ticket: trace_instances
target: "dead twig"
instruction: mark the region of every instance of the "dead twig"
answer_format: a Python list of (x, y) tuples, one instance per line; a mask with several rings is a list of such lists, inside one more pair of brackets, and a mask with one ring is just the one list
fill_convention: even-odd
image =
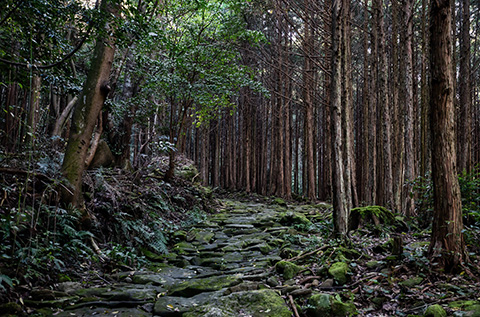
[(294, 316), (296, 317), (300, 317), (299, 313), (298, 312), (292, 296), (293, 295), (288, 295), (289, 300), (292, 307), (293, 313), (294, 311)]

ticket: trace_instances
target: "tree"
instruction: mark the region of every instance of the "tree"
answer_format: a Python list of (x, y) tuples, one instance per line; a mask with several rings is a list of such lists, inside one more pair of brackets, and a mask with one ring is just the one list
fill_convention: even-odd
[(350, 125), (348, 114), (349, 110), (345, 100), (349, 100), (347, 93), (349, 87), (344, 86), (349, 82), (346, 77), (351, 75), (345, 71), (347, 67), (346, 63), (349, 59), (348, 55), (350, 42), (348, 34), (349, 0), (338, 0), (333, 2), (332, 13), (332, 55), (331, 92), (332, 112), (331, 116), (332, 128), (332, 160), (334, 165), (332, 173), (334, 226), (335, 234), (345, 239), (348, 232), (349, 213), (352, 206), (352, 199), (350, 166), (348, 157), (350, 149), (349, 142), (350, 134), (348, 131)]
[[(82, 95), (78, 100), (74, 110), (70, 134), (62, 166), (62, 172), (69, 183), (69, 190), (64, 189), (62, 192), (62, 199), (66, 204), (70, 203), (76, 206), (80, 206), (82, 202), (82, 178), (91, 137), (101, 110), (107, 96), (110, 91), (109, 78), (114, 56), (115, 48), (114, 37), (110, 34), (113, 30), (105, 19), (100, 29), (100, 35), (97, 40), (92, 58), (90, 69), (82, 91)], [(106, 14), (118, 15), (118, 7), (114, 0), (103, 0), (100, 6), (100, 10)]]
[(432, 146), (432, 174), (434, 194), (434, 214), (431, 241), (429, 251), (431, 262), (438, 264), (437, 268), (443, 269), (448, 272), (453, 272), (458, 270), (467, 258), (463, 236), (462, 207), (456, 165), (454, 110), (454, 79), (452, 69), (452, 11), (449, 0), (431, 1), (430, 18), (430, 55), (431, 89), (430, 95)]

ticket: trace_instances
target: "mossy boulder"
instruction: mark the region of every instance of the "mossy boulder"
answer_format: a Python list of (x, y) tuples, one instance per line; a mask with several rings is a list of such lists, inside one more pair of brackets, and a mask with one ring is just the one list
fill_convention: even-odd
[(315, 317), (320, 317), (327, 316), (331, 315), (332, 311), (331, 306), (331, 302), (332, 296), (329, 294), (313, 294), (308, 300), (308, 307), (306, 311), (308, 316)]
[(18, 304), (14, 302), (7, 302), (9, 303), (0, 304), (0, 313), (3, 317), (3, 315), (8, 316), (8, 315), (17, 316), (23, 316), (25, 315), (21, 306)]
[(273, 204), (280, 205), (278, 206), (286, 207), (287, 205), (287, 203), (281, 198), (277, 198), (279, 197), (273, 199)]
[(344, 303), (338, 299), (334, 299), (331, 306), (332, 308), (332, 315), (335, 316), (350, 316), (357, 315), (358, 313), (354, 304), (350, 302), (351, 303)]
[(308, 307), (306, 310), (307, 316), (315, 317), (332, 316), (352, 316), (358, 314), (355, 306), (352, 302), (346, 303), (342, 302), (340, 299), (329, 294), (313, 294), (308, 300)]
[(215, 234), (214, 232), (198, 229), (196, 228), (192, 230), (187, 234), (187, 241), (191, 242), (192, 241), (196, 241), (202, 243), (208, 243), (214, 238)]
[(275, 266), (276, 271), (281, 274), (282, 274), (285, 279), (291, 279), (297, 275), (297, 274), (304, 268), (293, 263), (286, 261), (282, 260), (278, 262), (277, 262)]
[(348, 264), (343, 262), (337, 262), (332, 264), (328, 270), (328, 272), (340, 286), (346, 283), (348, 279), (347, 276), (348, 268)]
[(287, 212), (282, 214), (281, 217), (280, 222), (281, 224), (290, 226), (291, 225), (297, 225), (312, 226), (312, 222), (302, 213), (289, 211)]
[(260, 290), (245, 291), (229, 294), (231, 295), (216, 298), (209, 303), (198, 307), (182, 315), (184, 317), (211, 316), (230, 316), (234, 317), (241, 316), (264, 317), (290, 317), (292, 313), (288, 308), (283, 298), (276, 292), (270, 289), (264, 289)]
[(379, 226), (383, 224), (388, 225), (393, 225), (395, 221), (395, 215), (389, 210), (382, 206), (367, 206), (363, 207), (359, 207), (351, 209), (350, 218), (350, 230), (354, 230), (358, 228), (362, 224), (372, 223), (377, 226)]
[(444, 308), (441, 306), (437, 304), (433, 305), (432, 305), (427, 308), (424, 315), (426, 317), (446, 317), (447, 315), (447, 314)]
[(188, 181), (193, 181), (195, 177), (199, 175), (199, 174), (198, 170), (194, 164), (187, 164), (176, 167), (175, 171), (175, 175), (178, 177)]

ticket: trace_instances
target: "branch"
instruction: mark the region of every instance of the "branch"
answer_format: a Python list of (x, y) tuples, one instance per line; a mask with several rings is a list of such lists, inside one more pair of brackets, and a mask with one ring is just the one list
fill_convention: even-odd
[(33, 65), (26, 63), (15, 62), (7, 60), (0, 58), (0, 62), (13, 66), (17, 66), (21, 67), (30, 68), (32, 67), (38, 69), (47, 69), (55, 67), (61, 64), (72, 57), (83, 45), (89, 36), (90, 33), (93, 27), (93, 22), (88, 28), (86, 33), (84, 37), (76, 47), (68, 54), (58, 61), (54, 63), (46, 65), (35, 64)]

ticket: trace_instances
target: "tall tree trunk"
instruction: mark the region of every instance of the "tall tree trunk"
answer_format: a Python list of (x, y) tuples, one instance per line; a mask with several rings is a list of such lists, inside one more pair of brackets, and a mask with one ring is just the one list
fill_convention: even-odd
[(312, 66), (313, 63), (311, 59), (313, 58), (314, 40), (310, 24), (306, 23), (303, 44), (304, 61), (303, 74), (303, 88), (304, 92), (303, 95), (305, 114), (304, 118), (305, 122), (305, 137), (306, 159), (307, 193), (308, 198), (313, 201), (316, 199), (315, 175), (314, 162), (314, 107), (313, 103), (314, 83), (314, 70)]
[(471, 156), (472, 150), (472, 107), (471, 96), (470, 59), (471, 55), (470, 52), (471, 48), (470, 41), (470, 0), (464, 0), (460, 2), (462, 6), (460, 41), (460, 68), (459, 85), (460, 111), (458, 129), (458, 143), (459, 147), (457, 156), (459, 171), (470, 171), (472, 167), (472, 160)]
[(331, 76), (332, 80), (332, 114), (331, 118), (332, 122), (332, 159), (334, 166), (332, 174), (333, 198), (334, 229), (336, 235), (346, 239), (348, 231), (348, 223), (350, 210), (352, 206), (351, 187), (348, 176), (350, 172), (345, 170), (349, 168), (345, 155), (349, 149), (347, 139), (350, 135), (346, 131), (346, 126), (349, 123), (344, 121), (344, 118), (348, 118), (345, 113), (347, 110), (346, 105), (342, 104), (342, 91), (342, 81), (345, 82), (342, 63), (347, 60), (344, 55), (346, 54), (345, 48), (349, 45), (349, 38), (344, 38), (346, 25), (348, 22), (348, 0), (333, 1), (332, 14), (332, 72)]
[(432, 172), (434, 195), (434, 215), (431, 240), (429, 251), (432, 263), (439, 264), (435, 267), (450, 272), (457, 272), (466, 258), (465, 246), (463, 237), (462, 206), (456, 168), (454, 109), (454, 80), (452, 70), (452, 12), (449, 0), (431, 1), (430, 49), (431, 91), (430, 95), (432, 146)]
[[(62, 201), (67, 204), (70, 203), (79, 207), (82, 203), (82, 175), (85, 168), (85, 159), (97, 118), (101, 109), (110, 90), (109, 80), (115, 49), (114, 40), (111, 34), (114, 32), (106, 25), (107, 30), (101, 32), (101, 36), (97, 41), (93, 55), (91, 65), (81, 96), (76, 104), (72, 120), (72, 124), (69, 138), (62, 166), (62, 172), (70, 184), (70, 190), (62, 190)], [(109, 14), (117, 15), (118, 9), (113, 6), (114, 1), (108, 0), (103, 0), (100, 6), (101, 10)]]
[(388, 73), (387, 50), (385, 45), (386, 39), (384, 29), (383, 7), (382, 0), (376, 0), (376, 10), (379, 33), (379, 45), (378, 49), (379, 59), (379, 68), (380, 72), (379, 77), (379, 88), (380, 95), (382, 130), (383, 147), (382, 152), (383, 179), (384, 183), (380, 185), (383, 189), (383, 203), (389, 208), (393, 210), (394, 207), (393, 202), (393, 175), (392, 166), (391, 143), (391, 135), (390, 104), (388, 89)]
[(32, 80), (30, 98), (30, 105), (29, 109), (27, 126), (28, 132), (26, 136), (26, 143), (31, 144), (35, 140), (35, 136), (39, 119), (40, 108), (41, 86), (42, 81), (40, 75), (34, 72)]
[[(404, 27), (404, 68), (405, 66), (404, 104), (405, 132), (404, 130), (405, 152), (405, 181), (410, 182), (414, 180), (415, 176), (415, 164), (414, 141), (414, 114), (413, 91), (413, 56), (412, 49), (413, 27), (413, 0), (405, 0), (403, 9)], [(405, 215), (409, 216), (413, 216), (414, 212), (414, 201), (410, 192), (411, 190), (411, 186), (406, 184), (403, 193), (403, 203), (402, 210)]]

